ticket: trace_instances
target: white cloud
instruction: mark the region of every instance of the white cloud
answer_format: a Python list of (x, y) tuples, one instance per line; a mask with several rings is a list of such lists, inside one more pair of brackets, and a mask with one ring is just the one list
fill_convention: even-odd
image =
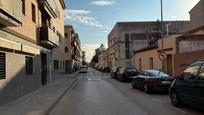
[(69, 10), (65, 10), (65, 20), (79, 21), (81, 23), (85, 25), (86, 25), (99, 28), (102, 29), (106, 29), (106, 26), (100, 23), (99, 21), (92, 17), (91, 17), (87, 15), (91, 13), (92, 12), (85, 10), (81, 10), (71, 9), (67, 9)]
[(92, 58), (95, 54), (95, 48), (96, 50), (99, 46), (100, 48), (100, 44), (86, 44), (82, 45), (82, 50), (86, 52), (86, 59), (89, 63), (90, 62)]
[(92, 1), (91, 4), (93, 5), (100, 6), (104, 6), (111, 5), (116, 1), (110, 0), (94, 0), (96, 1)]

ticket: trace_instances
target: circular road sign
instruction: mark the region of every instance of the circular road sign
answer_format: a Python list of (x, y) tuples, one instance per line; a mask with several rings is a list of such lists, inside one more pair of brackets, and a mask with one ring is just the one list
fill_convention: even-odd
[(167, 54), (165, 52), (161, 52), (160, 54), (159, 52), (159, 58), (162, 62), (163, 61), (167, 58)]

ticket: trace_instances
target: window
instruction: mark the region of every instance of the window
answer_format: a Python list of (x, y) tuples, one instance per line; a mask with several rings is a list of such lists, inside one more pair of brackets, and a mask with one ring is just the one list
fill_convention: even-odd
[(147, 36), (146, 34), (131, 34), (130, 38), (131, 36), (131, 40), (145, 40)]
[(185, 79), (193, 79), (197, 76), (199, 69), (199, 68), (201, 64), (199, 63), (195, 63), (197, 64), (194, 64), (187, 68), (183, 73), (184, 80)]
[(55, 32), (55, 27), (53, 27), (53, 31)]
[(153, 58), (151, 56), (149, 59), (150, 65), (150, 69), (153, 69)]
[(68, 53), (68, 47), (65, 47), (65, 52)]
[(54, 69), (59, 69), (59, 61), (58, 60), (54, 60)]
[(65, 33), (65, 37), (68, 37), (68, 33)]
[(35, 22), (36, 22), (36, 11), (35, 6), (36, 5), (32, 4), (32, 21)]
[(200, 79), (204, 80), (204, 65), (202, 65), (199, 75), (199, 79)]
[(22, 0), (22, 14), (25, 15), (25, 0)]
[(6, 74), (6, 66), (5, 62), (6, 64), (5, 59), (5, 53), (0, 53), (0, 79), (5, 79), (6, 77), (5, 72)]
[(129, 34), (125, 34), (125, 47), (126, 59), (130, 59), (130, 52), (129, 39)]
[(29, 75), (33, 74), (33, 58), (31, 57), (26, 56), (26, 75)]
[(142, 59), (139, 59), (139, 70), (142, 71)]
[(126, 72), (137, 72), (137, 70), (133, 68), (128, 68), (127, 67)]

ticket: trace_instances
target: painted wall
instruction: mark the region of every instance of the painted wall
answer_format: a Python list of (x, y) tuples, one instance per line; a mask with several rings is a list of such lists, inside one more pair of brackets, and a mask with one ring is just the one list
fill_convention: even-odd
[(33, 74), (31, 75), (26, 75), (25, 70), (25, 57), (26, 55), (12, 53), (10, 52), (5, 52), (6, 54), (6, 79), (0, 79), (0, 106), (19, 97), (28, 93), (41, 87), (41, 60), (39, 55), (33, 56)]

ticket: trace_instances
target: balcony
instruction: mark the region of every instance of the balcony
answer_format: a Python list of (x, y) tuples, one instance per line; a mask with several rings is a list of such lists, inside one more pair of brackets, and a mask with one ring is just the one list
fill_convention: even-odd
[(59, 38), (55, 32), (51, 29), (48, 27), (40, 27), (40, 39), (41, 43), (50, 47), (59, 47)]
[(53, 16), (55, 19), (57, 16), (57, 12), (58, 14), (57, 7), (55, 1), (56, 0), (39, 0), (39, 2), (41, 6), (42, 8), (43, 6), (43, 8), (48, 14)]
[(4, 26), (20, 26), (21, 22), (22, 14), (22, 1), (20, 0), (0, 0), (0, 24)]

